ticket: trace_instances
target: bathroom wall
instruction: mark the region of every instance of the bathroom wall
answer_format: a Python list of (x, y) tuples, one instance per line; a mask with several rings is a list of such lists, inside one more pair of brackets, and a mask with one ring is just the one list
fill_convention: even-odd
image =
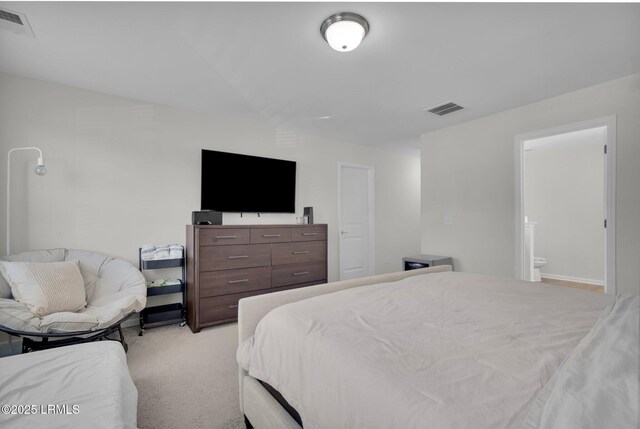
[(535, 255), (544, 257), (549, 261), (541, 269), (541, 273), (550, 277), (600, 284), (604, 283), (605, 259), (604, 196), (604, 158), (603, 147), (606, 141), (606, 128), (599, 128), (532, 140), (525, 142), (524, 165), (524, 202), (525, 214), (531, 222), (535, 222)]

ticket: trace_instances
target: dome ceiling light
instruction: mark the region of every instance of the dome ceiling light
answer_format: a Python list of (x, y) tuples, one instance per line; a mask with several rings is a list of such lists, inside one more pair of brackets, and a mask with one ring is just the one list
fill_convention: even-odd
[(322, 24), (320, 30), (323, 37), (334, 50), (341, 52), (348, 52), (353, 50), (358, 47), (362, 40), (367, 34), (369, 30), (369, 25), (366, 19), (357, 14), (349, 12), (342, 12), (328, 17)]

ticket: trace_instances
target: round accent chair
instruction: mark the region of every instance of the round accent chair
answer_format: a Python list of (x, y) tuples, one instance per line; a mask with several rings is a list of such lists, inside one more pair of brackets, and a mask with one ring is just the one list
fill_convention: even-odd
[[(13, 298), (11, 287), (0, 274), (0, 330), (14, 336), (23, 337), (22, 353), (77, 343), (107, 339), (119, 341), (127, 351), (127, 346), (122, 333), (121, 324), (133, 314), (142, 310), (146, 303), (146, 288), (145, 279), (139, 270), (131, 264), (125, 261), (90, 251), (70, 249), (49, 249), (32, 251), (1, 257), (0, 261), (15, 262), (33, 262), (37, 263), (77, 261), (84, 286), (86, 305), (77, 311), (62, 311), (39, 316), (26, 305)], [(110, 338), (108, 336), (117, 332), (121, 338)]]

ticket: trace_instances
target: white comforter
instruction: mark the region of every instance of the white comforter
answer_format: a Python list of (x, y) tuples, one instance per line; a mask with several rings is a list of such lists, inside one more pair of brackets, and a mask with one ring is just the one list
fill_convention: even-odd
[(531, 408), (522, 429), (600, 429), (604, 428), (631, 429), (638, 429), (638, 379), (640, 347), (640, 298), (638, 294), (619, 296), (614, 306), (604, 314), (593, 329), (580, 343), (544, 388)]
[[(0, 414), (0, 428), (87, 429), (131, 429), (136, 428), (137, 404), (137, 391), (128, 371), (125, 354), (121, 344), (111, 341), (101, 341), (7, 357), (0, 359), (0, 406), (15, 405), (15, 408), (4, 408)], [(50, 405), (59, 407), (51, 410)]]
[(354, 288), (285, 305), (270, 312), (258, 325), (255, 335), (240, 346), (237, 360), (252, 376), (271, 384), (300, 413), (305, 429), (373, 428), (449, 428), (500, 429), (520, 424), (536, 396), (563, 361), (590, 330), (605, 307), (615, 299), (598, 293), (492, 277), (449, 272), (411, 277), (398, 282)]

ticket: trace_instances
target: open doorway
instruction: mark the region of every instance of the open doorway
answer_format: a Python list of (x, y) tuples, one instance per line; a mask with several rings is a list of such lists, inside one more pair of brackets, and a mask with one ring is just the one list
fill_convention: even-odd
[(516, 136), (516, 276), (520, 279), (615, 293), (615, 220), (614, 216), (615, 142), (615, 118), (605, 118), (524, 135)]

